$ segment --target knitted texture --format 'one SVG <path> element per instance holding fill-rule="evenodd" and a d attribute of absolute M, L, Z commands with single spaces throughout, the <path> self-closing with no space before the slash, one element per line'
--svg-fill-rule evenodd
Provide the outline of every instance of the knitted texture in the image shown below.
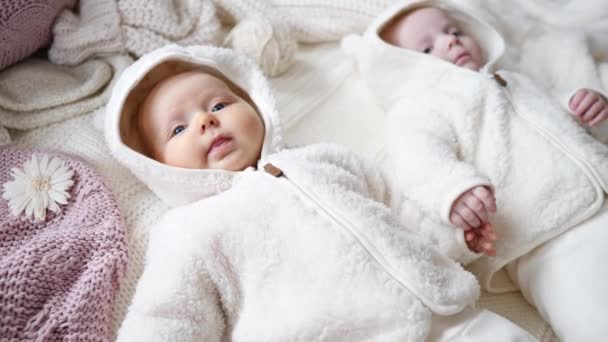
<path fill-rule="evenodd" d="M 21 130 L 30 129 L 50 124 L 91 111 L 104 105 L 108 100 L 112 87 L 112 83 L 118 74 L 133 61 L 129 56 L 117 55 L 103 58 L 87 60 L 76 66 L 65 66 L 53 64 L 45 60 L 37 58 L 31 58 L 0 73 L 0 124 L 6 127 Z"/>
<path fill-rule="evenodd" d="M 118 2 L 111 0 L 80 0 L 78 13 L 66 11 L 59 17 L 53 30 L 54 40 L 49 53 L 50 60 L 59 64 L 76 64 L 95 57 L 113 54 L 128 53 L 138 57 L 150 51 L 171 43 L 182 45 L 220 45 L 225 32 L 220 21 L 221 14 L 216 13 L 216 4 L 210 0 L 179 0 L 175 1 L 155 0 L 122 0 Z M 278 75 L 287 69 L 291 64 L 297 45 L 291 31 L 290 25 L 275 16 L 263 6 L 241 7 L 250 10 L 238 19 L 245 23 L 236 27 L 230 35 L 230 39 L 224 43 L 254 59 L 267 75 Z"/>
<path fill-rule="evenodd" d="M 249 0 L 216 0 L 218 11 L 224 15 L 226 21 L 233 22 L 238 22 L 253 13 L 261 13 L 265 16 L 269 16 L 283 22 L 293 30 L 295 41 L 309 43 L 335 41 L 340 39 L 346 34 L 363 31 L 371 19 L 395 1 L 389 0 L 359 0 L 355 1 L 349 0 L 273 0 L 269 1 Z"/>
<path fill-rule="evenodd" d="M 111 193 L 94 171 L 82 162 L 72 157 L 51 153 L 3 148 L 0 152 L 0 185 L 12 180 L 11 168 L 19 168 L 35 154 L 39 156 L 46 154 L 60 158 L 73 172 L 74 184 L 69 191 L 71 197 L 58 213 L 47 212 L 46 221 L 38 222 L 20 216 L 16 217 L 10 212 L 5 200 L 0 200 L 0 304 L 0 341 L 109 341 L 112 337 L 111 323 L 113 303 L 121 280 L 125 276 L 127 260 L 125 228 L 116 203 Z"/>
<path fill-rule="evenodd" d="M 51 39 L 51 30 L 53 22 L 61 10 L 65 8 L 74 6 L 77 0 L 0 0 L 0 70 L 5 68 L 27 57 L 38 49 L 48 44 Z"/>
<path fill-rule="evenodd" d="M 106 55 L 110 53 L 130 53 L 138 57 L 152 50 L 170 43 L 176 43 L 184 45 L 219 44 L 221 37 L 221 26 L 212 2 L 208 0 L 178 0 L 174 1 L 156 0 L 122 0 L 118 2 L 111 0 L 81 0 L 78 13 L 65 11 L 58 19 L 53 29 L 54 41 L 49 52 L 50 61 L 60 64 L 77 64 L 89 58 Z"/>
<path fill-rule="evenodd" d="M 226 38 L 224 42 L 225 45 L 243 53 L 253 59 L 266 75 L 273 76 L 278 75 L 286 71 L 291 65 L 295 53 L 297 49 L 297 44 L 292 36 L 290 27 L 286 23 L 279 21 L 273 22 L 266 18 L 260 17 L 248 17 L 237 24 Z"/>

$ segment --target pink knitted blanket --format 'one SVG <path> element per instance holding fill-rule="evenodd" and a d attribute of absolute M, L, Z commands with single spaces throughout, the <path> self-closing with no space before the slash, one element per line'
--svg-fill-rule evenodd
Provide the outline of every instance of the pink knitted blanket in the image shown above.
<path fill-rule="evenodd" d="M 52 35 L 52 26 L 55 19 L 63 8 L 73 7 L 78 0 L 0 0 L 0 70 L 27 57 L 40 48 L 50 43 Z"/>
<path fill-rule="evenodd" d="M 76 158 L 53 153 L 0 148 L 0 194 L 4 184 L 14 179 L 13 168 L 23 169 L 24 163 L 31 159 L 34 153 L 39 157 L 46 154 L 60 158 L 73 173 L 72 179 L 74 183 L 68 190 L 70 197 L 58 213 L 47 211 L 44 221 L 36 221 L 23 215 L 16 216 L 11 212 L 6 199 L 0 196 L 0 341 L 107 341 L 111 339 L 111 320 L 114 298 L 126 270 L 127 256 L 125 229 L 118 207 L 110 191 L 92 169 Z"/>

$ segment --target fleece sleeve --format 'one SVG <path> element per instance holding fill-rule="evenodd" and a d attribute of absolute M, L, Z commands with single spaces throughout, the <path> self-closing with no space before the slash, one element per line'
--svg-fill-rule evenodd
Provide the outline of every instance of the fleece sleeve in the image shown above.
<path fill-rule="evenodd" d="M 399 187 L 412 199 L 419 203 L 423 210 L 432 213 L 436 213 L 445 223 L 449 223 L 449 215 L 453 203 L 458 197 L 471 188 L 482 185 L 492 187 L 489 179 L 478 171 L 472 164 L 463 161 L 460 157 L 459 141 L 450 123 L 440 111 L 457 110 L 448 108 L 437 107 L 431 98 L 409 98 L 400 101 L 388 111 L 385 126 L 385 136 L 393 175 Z M 461 115 L 456 113 L 444 113 L 448 115 Z"/>
<path fill-rule="evenodd" d="M 405 228 L 413 232 L 425 241 L 453 260 L 462 264 L 466 265 L 480 257 L 482 255 L 469 250 L 464 237 L 464 231 L 461 229 L 449 224 L 442 223 L 437 216 L 423 211 L 416 202 L 399 193 L 395 193 L 391 199 L 391 207 L 397 215 L 399 220 Z"/>
<path fill-rule="evenodd" d="M 126 317 L 122 324 L 117 341 L 123 342 L 142 341 L 210 341 L 221 341 L 225 325 L 216 290 L 206 270 L 205 263 L 197 252 L 195 241 L 185 230 L 181 230 L 173 225 L 161 223 L 152 230 L 144 269 Z"/>
<path fill-rule="evenodd" d="M 348 167 L 351 172 L 358 174 L 364 183 L 363 189 L 371 198 L 388 206 L 397 217 L 403 228 L 411 232 L 450 258 L 462 264 L 467 264 L 478 258 L 480 255 L 469 250 L 464 239 L 463 230 L 441 223 L 438 217 L 422 210 L 415 202 L 405 196 L 390 180 L 379 166 L 360 156 L 345 150 L 339 153 L 343 160 L 350 160 Z M 353 158 L 344 158 L 349 154 Z"/>

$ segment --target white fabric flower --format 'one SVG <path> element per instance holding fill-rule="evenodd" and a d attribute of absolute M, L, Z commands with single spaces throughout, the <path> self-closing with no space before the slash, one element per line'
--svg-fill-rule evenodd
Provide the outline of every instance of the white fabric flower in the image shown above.
<path fill-rule="evenodd" d="M 70 196 L 67 191 L 74 183 L 72 179 L 74 172 L 67 167 L 63 160 L 54 157 L 49 160 L 49 155 L 42 155 L 40 161 L 35 154 L 31 159 L 24 164 L 23 170 L 16 168 L 12 169 L 14 179 L 4 184 L 3 198 L 7 200 L 10 208 L 13 215 L 18 216 L 25 210 L 26 217 L 32 217 L 37 221 L 43 221 L 46 216 L 46 210 L 49 209 L 56 213 L 60 212 L 59 204 L 67 205 L 67 200 Z"/>

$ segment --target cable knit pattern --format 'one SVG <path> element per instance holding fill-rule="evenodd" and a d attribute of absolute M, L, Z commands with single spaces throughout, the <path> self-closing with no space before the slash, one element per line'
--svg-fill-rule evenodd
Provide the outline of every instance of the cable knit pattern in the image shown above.
<path fill-rule="evenodd" d="M 88 60 L 74 67 L 67 67 L 50 63 L 45 60 L 37 58 L 31 58 L 0 73 L 0 123 L 6 127 L 22 130 L 36 128 L 89 112 L 104 105 L 109 98 L 113 83 L 117 75 L 133 61 L 130 57 L 123 55 L 118 55 L 100 59 Z"/>
<path fill-rule="evenodd" d="M 66 11 L 58 19 L 54 29 L 55 40 L 49 52 L 49 57 L 54 63 L 65 64 L 77 64 L 87 59 L 112 53 L 130 53 L 138 57 L 152 50 L 173 42 L 185 45 L 218 44 L 221 38 L 221 26 L 215 12 L 215 7 L 210 1 L 188 0 L 167 1 L 163 0 L 124 0 L 117 2 L 113 0 L 81 0 L 78 14 Z"/>
<path fill-rule="evenodd" d="M 20 167 L 31 158 L 33 153 L 37 155 L 47 154 L 61 158 L 74 173 L 74 184 L 70 191 L 71 198 L 58 214 L 49 211 L 44 222 L 36 222 L 21 216 L 15 217 L 10 212 L 6 201 L 0 200 L 0 315 L 0 341 L 110 341 L 112 337 L 111 321 L 112 317 L 112 306 L 121 280 L 126 273 L 127 251 L 125 228 L 117 205 L 110 191 L 92 169 L 79 160 L 61 154 L 5 148 L 0 150 L 0 185 L 12 179 L 10 168 Z"/>
<path fill-rule="evenodd" d="M 1 0 L 0 3 L 0 70 L 1 70 L 23 59 L 50 42 L 52 24 L 59 12 L 66 7 L 72 7 L 76 2 L 76 0 Z"/>
<path fill-rule="evenodd" d="M 150 51 L 171 43 L 182 45 L 221 45 L 224 34 L 215 5 L 211 0 L 181 0 L 175 1 L 153 0 L 124 0 L 117 2 L 110 0 L 81 0 L 78 14 L 66 11 L 58 20 L 54 28 L 55 39 L 49 53 L 49 57 L 55 64 L 77 64 L 88 59 L 113 53 L 129 53 L 138 57 Z M 261 11 L 265 6 L 246 7 L 244 4 L 238 8 L 250 9 L 238 19 L 248 23 L 238 27 L 224 44 L 242 52 L 253 58 L 262 68 L 267 75 L 278 75 L 288 68 L 293 58 L 297 45 L 291 33 L 291 27 L 268 11 Z"/>

